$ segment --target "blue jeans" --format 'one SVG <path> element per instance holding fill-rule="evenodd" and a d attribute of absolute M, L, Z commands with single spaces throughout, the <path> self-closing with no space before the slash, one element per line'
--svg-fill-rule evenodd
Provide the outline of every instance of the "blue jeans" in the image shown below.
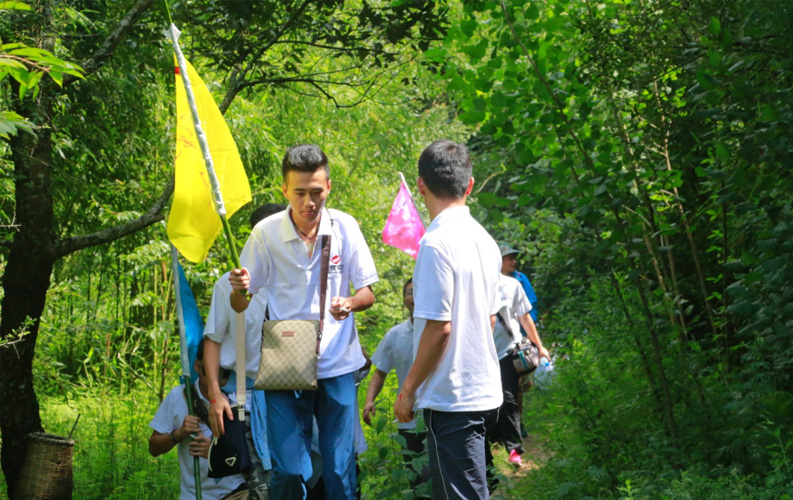
<path fill-rule="evenodd" d="M 311 443 L 314 416 L 316 416 L 319 429 L 319 444 L 323 465 L 322 476 L 325 487 L 326 498 L 354 500 L 356 489 L 355 463 L 353 445 L 355 410 L 355 387 L 352 374 L 318 380 L 318 389 L 314 391 L 266 391 L 267 411 L 267 430 L 273 468 L 270 487 L 271 498 L 281 500 L 301 500 L 306 498 L 305 481 L 313 474 L 309 452 Z"/>

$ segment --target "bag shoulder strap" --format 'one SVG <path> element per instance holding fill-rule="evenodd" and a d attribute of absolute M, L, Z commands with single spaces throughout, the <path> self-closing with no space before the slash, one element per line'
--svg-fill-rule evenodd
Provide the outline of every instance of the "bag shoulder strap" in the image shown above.
<path fill-rule="evenodd" d="M 510 336 L 514 339 L 514 334 L 509 324 L 502 315 L 500 309 L 496 315 L 499 321 Z M 537 346 L 527 337 L 523 337 L 518 341 L 514 343 L 519 346 L 524 340 L 536 348 L 537 350 Z"/>
<path fill-rule="evenodd" d="M 507 331 L 508 334 L 514 338 L 514 335 L 511 328 L 506 320 L 503 316 L 500 309 L 497 313 L 496 315 L 503 328 Z"/>
<path fill-rule="evenodd" d="M 331 247 L 331 235 L 321 235 L 321 264 L 320 287 L 320 304 L 320 320 L 318 337 L 317 342 L 317 353 L 319 353 L 319 348 L 324 328 L 325 304 L 326 300 L 330 253 Z"/>

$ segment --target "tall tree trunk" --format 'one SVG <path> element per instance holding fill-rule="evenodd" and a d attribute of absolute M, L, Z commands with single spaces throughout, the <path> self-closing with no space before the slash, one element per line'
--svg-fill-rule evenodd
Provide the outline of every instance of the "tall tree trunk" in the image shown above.
<path fill-rule="evenodd" d="M 5 293 L 2 303 L 2 324 L 0 328 L 3 339 L 8 339 L 24 329 L 27 333 L 17 343 L 0 348 L 0 428 L 2 432 L 2 453 L 0 457 L 10 499 L 15 499 L 14 491 L 17 486 L 26 450 L 28 433 L 43 431 L 39 411 L 39 407 L 33 384 L 32 364 L 39 327 L 39 319 L 44 306 L 52 268 L 52 262 L 43 262 L 35 257 L 35 250 L 11 250 L 3 279 Z"/>
<path fill-rule="evenodd" d="M 15 168 L 16 212 L 19 228 L 12 243 L 3 277 L 2 320 L 0 324 L 0 333 L 4 340 L 12 340 L 19 332 L 28 332 L 18 342 L 0 349 L 0 423 L 3 444 L 0 459 L 8 487 L 9 497 L 14 499 L 14 491 L 17 485 L 26 448 L 28 433 L 42 431 L 37 400 L 33 385 L 32 366 L 41 315 L 45 302 L 55 258 L 52 251 L 52 244 L 54 240 L 52 190 L 50 179 L 52 153 L 50 127 L 46 126 L 37 131 L 37 136 L 22 134 L 11 139 L 11 147 Z M 38 110 L 45 112 L 43 123 L 50 124 L 51 94 L 43 90 Z"/>

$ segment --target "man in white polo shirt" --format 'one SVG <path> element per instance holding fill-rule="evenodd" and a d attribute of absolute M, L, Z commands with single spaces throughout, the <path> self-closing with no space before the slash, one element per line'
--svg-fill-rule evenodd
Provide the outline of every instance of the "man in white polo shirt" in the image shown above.
<path fill-rule="evenodd" d="M 255 292 L 264 286 L 270 319 L 320 319 L 319 291 L 321 251 L 317 243 L 321 235 L 331 235 L 328 296 L 333 298 L 324 305 L 326 312 L 318 362 L 318 389 L 314 391 L 266 391 L 267 432 L 273 466 L 270 490 L 272 499 L 300 499 L 306 496 L 305 482 L 312 474 L 309 451 L 311 442 L 313 415 L 317 417 L 326 497 L 339 500 L 355 498 L 356 484 L 353 435 L 356 417 L 353 372 L 365 364 L 352 314 L 369 308 L 375 300 L 370 285 L 378 280 L 372 256 L 355 219 L 346 213 L 325 208 L 325 201 L 331 189 L 327 157 L 317 145 L 301 144 L 288 149 L 282 162 L 283 192 L 289 203 L 288 209 L 261 222 L 254 228 L 241 254 L 242 269 L 231 271 L 231 305 L 237 311 L 246 310 L 250 295 L 242 295 L 241 291 Z M 351 285 L 356 292 L 350 297 Z"/>
<path fill-rule="evenodd" d="M 227 396 L 236 399 L 236 331 L 233 312 L 230 307 L 229 298 L 231 291 L 228 271 L 216 281 L 203 334 L 205 341 L 205 365 L 208 370 L 208 383 L 211 408 L 209 415 L 209 424 L 215 434 L 224 435 L 222 413 L 231 410 Z M 249 500 L 268 500 L 271 463 L 266 433 L 265 402 L 262 391 L 256 391 L 254 398 L 253 383 L 257 374 L 261 353 L 262 326 L 266 309 L 266 294 L 255 294 L 245 313 L 246 387 L 246 434 L 253 470 L 244 476 L 249 489 Z M 259 222 L 269 216 L 286 210 L 286 205 L 270 203 L 261 206 L 252 213 L 249 219 L 251 229 Z M 218 379 L 219 367 L 231 372 L 231 379 L 223 391 Z"/>
<path fill-rule="evenodd" d="M 486 482 L 485 449 L 485 429 L 495 417 L 502 400 L 499 367 L 492 332 L 497 310 L 497 291 L 501 262 L 498 246 L 483 227 L 471 217 L 465 202 L 473 187 L 472 167 L 466 146 L 442 139 L 428 146 L 420 156 L 418 190 L 423 196 L 432 221 L 422 240 L 414 271 L 415 300 L 414 319 L 414 361 L 394 407 L 398 420 L 405 423 L 413 418 L 414 408 L 423 409 L 425 422 L 428 430 L 427 443 L 431 469 L 433 498 L 488 499 L 489 494 Z"/>
<path fill-rule="evenodd" d="M 198 375 L 198 380 L 192 384 L 191 398 L 193 403 L 195 416 L 191 415 L 188 408 L 184 385 L 175 386 L 162 402 L 149 425 L 153 430 L 149 440 L 149 453 L 155 457 L 166 453 L 176 446 L 180 470 L 180 482 L 181 486 L 179 500 L 194 500 L 196 496 L 196 487 L 194 469 L 194 457 L 199 457 L 200 478 L 203 500 L 242 499 L 248 498 L 247 487 L 241 474 L 232 475 L 222 478 L 209 478 L 207 455 L 211 439 L 213 435 L 205 420 L 208 404 L 208 369 L 205 364 L 205 339 L 199 342 L 197 355 L 193 367 Z"/>
<path fill-rule="evenodd" d="M 500 306 L 494 330 L 494 339 L 499 360 L 504 401 L 499 412 L 497 425 L 492 431 L 491 439 L 502 443 L 509 455 L 508 462 L 519 467 L 522 463 L 523 448 L 520 427 L 521 416 L 518 403 L 520 378 L 513 365 L 511 355 L 515 346 L 522 338 L 520 328 L 524 327 L 528 337 L 538 348 L 541 357 L 550 359 L 549 353 L 542 343 L 531 315 L 532 306 L 520 282 L 508 274 L 511 270 L 507 258 L 517 252 L 508 245 L 503 243 L 498 246 L 502 257 L 502 266 L 498 289 Z"/>

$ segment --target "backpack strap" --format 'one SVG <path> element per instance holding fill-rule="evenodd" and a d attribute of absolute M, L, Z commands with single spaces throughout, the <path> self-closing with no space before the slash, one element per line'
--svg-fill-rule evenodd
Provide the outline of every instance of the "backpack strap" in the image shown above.
<path fill-rule="evenodd" d="M 188 402 L 192 402 L 193 410 L 193 414 L 196 416 L 207 425 L 209 425 L 208 410 L 199 396 L 197 391 L 196 391 L 194 383 L 191 382 L 183 387 L 183 395 Z M 189 398 L 187 393 L 188 389 L 190 392 Z"/>

